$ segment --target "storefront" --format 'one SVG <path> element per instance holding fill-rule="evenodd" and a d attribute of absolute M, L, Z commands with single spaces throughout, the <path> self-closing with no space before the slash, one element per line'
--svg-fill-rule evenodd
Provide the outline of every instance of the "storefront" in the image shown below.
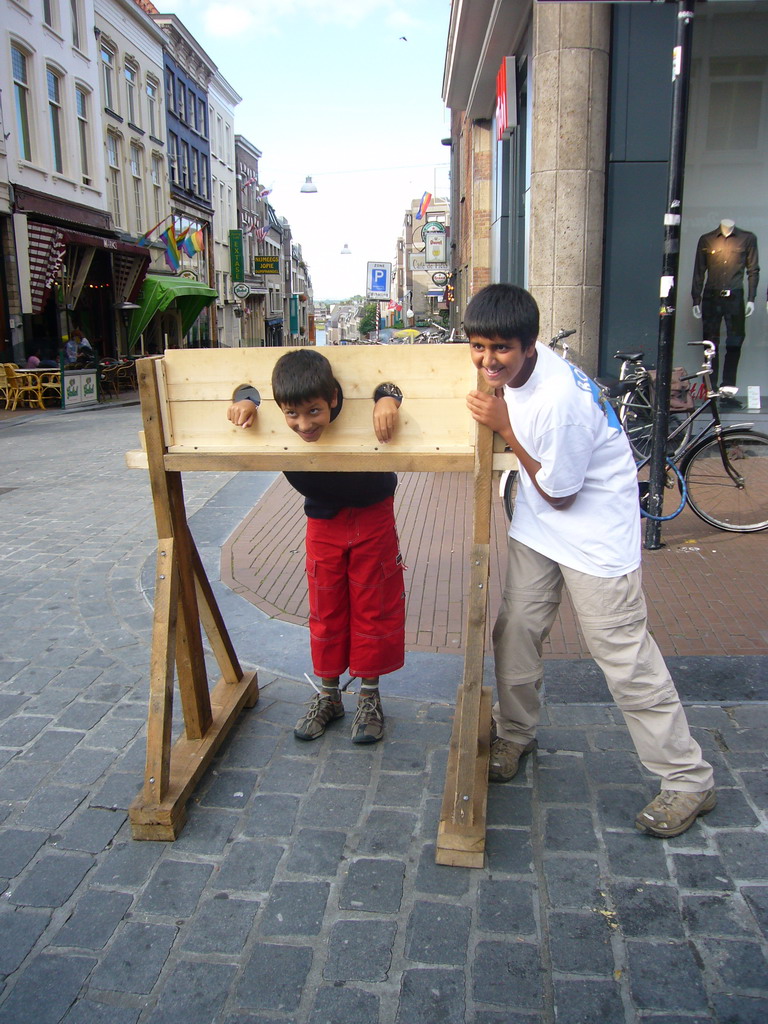
<path fill-rule="evenodd" d="M 165 349 L 185 347 L 185 340 L 201 314 L 214 302 L 217 296 L 215 289 L 189 278 L 147 274 L 138 299 L 138 308 L 131 313 L 128 328 L 128 344 L 130 353 L 143 352 L 149 354 L 159 353 Z"/>
<path fill-rule="evenodd" d="M 14 228 L 24 325 L 24 359 L 34 351 L 55 360 L 74 328 L 79 328 L 89 340 L 97 357 L 114 357 L 126 351 L 124 308 L 135 301 L 150 262 L 150 255 L 147 249 L 107 234 L 109 215 L 70 204 L 17 187 L 14 193 Z M 87 228 L 105 230 L 103 235 Z"/>

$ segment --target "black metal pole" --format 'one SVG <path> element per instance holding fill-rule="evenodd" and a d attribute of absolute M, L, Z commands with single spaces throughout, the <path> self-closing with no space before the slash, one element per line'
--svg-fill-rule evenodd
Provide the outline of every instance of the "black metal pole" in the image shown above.
<path fill-rule="evenodd" d="M 668 433 L 670 391 L 677 296 L 687 114 L 694 12 L 695 0 L 679 0 L 673 60 L 672 114 L 666 209 L 664 220 L 664 250 L 660 292 L 660 315 L 656 382 L 649 468 L 648 512 L 658 517 L 662 514 L 664 485 L 666 473 L 666 441 Z M 645 548 L 653 550 L 661 548 L 661 522 L 649 518 L 646 525 Z"/>

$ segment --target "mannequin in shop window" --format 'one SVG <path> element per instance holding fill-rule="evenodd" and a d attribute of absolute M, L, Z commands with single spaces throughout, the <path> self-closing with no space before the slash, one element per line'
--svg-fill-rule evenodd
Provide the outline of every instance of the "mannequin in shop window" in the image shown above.
<path fill-rule="evenodd" d="M 692 285 L 693 315 L 702 321 L 702 339 L 715 342 L 719 349 L 721 321 L 725 323 L 725 357 L 723 363 L 722 386 L 735 388 L 741 348 L 745 338 L 745 319 L 753 313 L 759 276 L 758 249 L 755 235 L 736 226 L 733 220 L 723 218 L 716 229 L 701 236 L 698 242 Z M 716 354 L 713 364 L 712 383 L 717 387 L 719 359 Z M 725 405 L 741 406 L 734 396 L 723 400 Z M 745 273 L 747 289 L 745 304 L 744 277 Z"/>

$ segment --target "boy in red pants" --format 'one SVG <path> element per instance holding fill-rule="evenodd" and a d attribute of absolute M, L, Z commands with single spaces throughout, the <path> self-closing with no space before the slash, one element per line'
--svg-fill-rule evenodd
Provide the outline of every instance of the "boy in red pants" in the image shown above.
<path fill-rule="evenodd" d="M 403 566 L 392 507 L 397 480 L 395 473 L 285 472 L 286 479 L 304 496 L 307 519 L 306 558 L 310 613 L 310 642 L 314 670 L 322 686 L 293 730 L 297 739 L 314 740 L 323 734 L 328 723 L 345 716 L 338 679 L 346 669 L 361 681 L 357 711 L 352 726 L 352 743 L 373 744 L 383 737 L 384 719 L 379 692 L 379 676 L 397 670 L 404 664 L 404 599 Z M 326 357 L 312 348 L 286 352 L 275 364 L 272 377 L 273 397 L 283 412 L 287 423 L 305 442 L 314 443 L 342 410 L 343 394 Z M 384 383 L 373 392 L 373 426 L 378 441 L 385 443 L 393 437 L 403 393 L 393 384 Z M 228 420 L 244 428 L 255 423 L 258 406 L 254 398 L 242 398 L 228 407 Z"/>

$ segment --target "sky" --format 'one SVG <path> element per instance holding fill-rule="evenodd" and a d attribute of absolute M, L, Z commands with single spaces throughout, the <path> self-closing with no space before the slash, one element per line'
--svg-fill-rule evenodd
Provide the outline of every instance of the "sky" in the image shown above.
<path fill-rule="evenodd" d="M 219 0 L 154 0 L 162 13 L 174 13 L 196 38 L 232 87 L 244 98 L 235 110 L 235 131 L 261 150 L 260 178 L 278 215 L 286 218 L 309 266 L 315 301 L 338 299 L 365 292 L 367 262 L 392 262 L 405 211 L 426 192 L 447 198 L 449 149 L 440 142 L 450 134 L 450 122 L 441 97 L 443 69 L 451 0 Z M 308 175 L 318 187 L 317 193 L 303 195 L 299 189 Z M 346 244 L 352 255 L 340 254 Z"/>

